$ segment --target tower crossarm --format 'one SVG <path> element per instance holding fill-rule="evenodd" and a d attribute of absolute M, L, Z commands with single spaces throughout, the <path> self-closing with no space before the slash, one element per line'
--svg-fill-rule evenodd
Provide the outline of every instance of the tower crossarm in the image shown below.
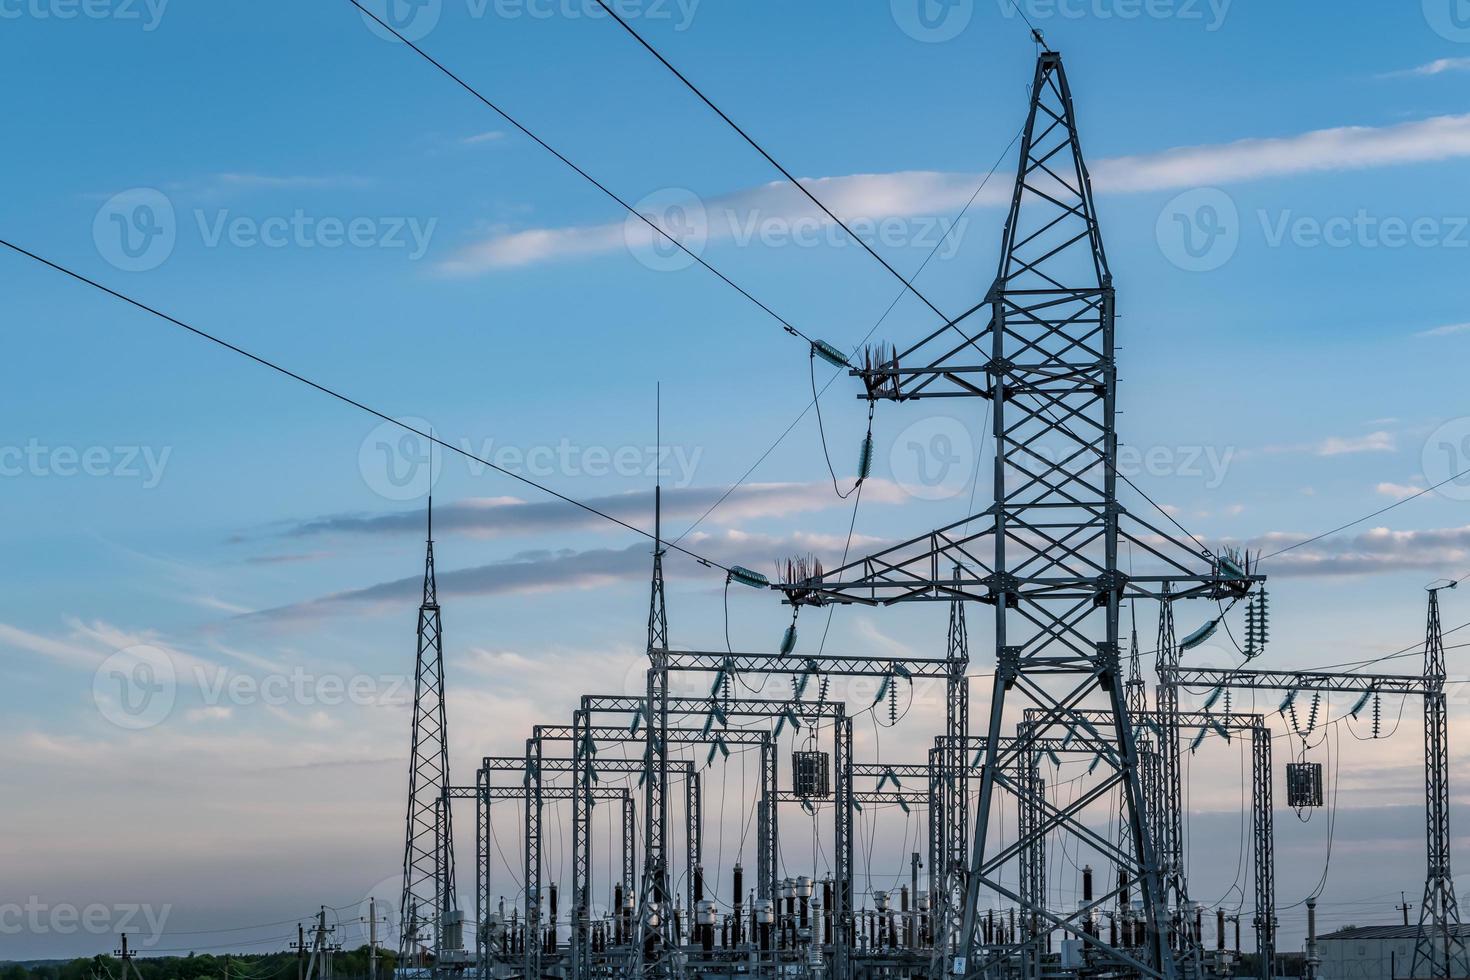
<path fill-rule="evenodd" d="M 1161 681 L 1180 687 L 1251 689 L 1262 690 L 1295 690 L 1346 693 L 1427 694 L 1426 680 L 1423 676 L 1325 672 L 1258 671 L 1208 668 L 1160 668 Z"/>
<path fill-rule="evenodd" d="M 813 701 L 790 699 L 749 699 L 685 698 L 669 697 L 667 701 L 669 714 L 706 715 L 716 710 L 727 716 L 778 718 L 788 711 L 808 717 L 841 718 L 845 716 L 845 704 L 833 701 Z M 646 711 L 647 699 L 642 696 L 604 695 L 584 695 L 581 699 L 581 708 L 588 712 L 641 714 Z"/>
<path fill-rule="evenodd" d="M 670 670 L 716 672 L 733 668 L 739 672 L 793 674 L 813 673 L 840 676 L 881 676 L 906 670 L 912 677 L 946 677 L 955 669 L 953 663 L 946 659 L 900 657 L 822 655 L 817 657 L 771 653 L 742 653 L 666 650 L 661 652 L 667 657 Z"/>

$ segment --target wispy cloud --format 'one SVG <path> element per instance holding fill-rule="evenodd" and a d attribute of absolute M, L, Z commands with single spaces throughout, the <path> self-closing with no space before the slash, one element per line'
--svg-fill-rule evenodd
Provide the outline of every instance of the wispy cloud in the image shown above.
<path fill-rule="evenodd" d="M 1356 436 L 1329 436 L 1321 440 L 1309 443 L 1267 446 L 1263 452 L 1275 454 L 1307 454 L 1324 457 L 1374 452 L 1392 452 L 1397 448 L 1394 434 L 1387 431 L 1376 431 Z"/>
<path fill-rule="evenodd" d="M 370 188 L 374 184 L 370 178 L 350 175 L 277 175 L 254 173 L 230 172 L 215 175 L 213 181 L 220 187 L 246 190 L 263 189 L 314 189 L 327 190 L 348 189 L 357 190 Z"/>
<path fill-rule="evenodd" d="M 1378 494 L 1397 500 L 1406 499 L 1422 492 L 1424 488 L 1411 484 L 1402 484 L 1390 482 L 1381 482 L 1376 485 L 1375 490 Z"/>
<path fill-rule="evenodd" d="M 1374 528 L 1357 535 L 1326 538 L 1271 559 L 1265 570 L 1273 576 L 1326 576 L 1359 575 L 1409 570 L 1421 570 L 1459 576 L 1470 563 L 1470 526 L 1450 528 L 1398 531 L 1383 527 Z M 1308 539 L 1310 535 L 1285 532 L 1271 532 L 1249 542 L 1252 549 L 1262 548 L 1269 553 Z"/>
<path fill-rule="evenodd" d="M 1470 58 L 1463 57 L 1441 58 L 1413 68 L 1389 72 L 1381 74 L 1379 78 L 1423 77 L 1434 76 L 1451 72 L 1470 71 Z"/>
<path fill-rule="evenodd" d="M 507 136 L 504 131 L 495 130 L 480 133 L 466 137 L 460 141 L 466 145 L 476 145 L 501 141 Z"/>
<path fill-rule="evenodd" d="M 510 497 L 472 498 L 434 508 L 435 531 L 485 538 L 532 535 L 537 533 L 595 528 L 616 528 L 603 518 L 556 500 L 529 501 Z M 826 509 L 839 504 L 829 484 L 813 483 L 748 484 L 734 491 L 710 515 L 710 521 L 722 526 L 763 518 L 783 517 Z M 322 535 L 423 535 L 426 515 L 418 510 L 386 514 L 346 514 L 325 516 L 296 524 L 282 532 L 286 537 L 308 537 Z M 665 519 L 694 521 L 720 500 L 724 489 L 712 487 L 672 488 L 662 493 L 662 514 Z M 641 490 L 585 500 L 590 507 L 636 526 L 651 525 L 654 504 L 652 491 Z M 899 503 L 907 499 L 905 492 L 890 481 L 872 478 L 864 483 L 864 502 Z"/>
<path fill-rule="evenodd" d="M 1414 333 L 1415 338 L 1434 338 L 1470 332 L 1470 322 L 1444 325 Z"/>
<path fill-rule="evenodd" d="M 436 578 L 439 595 L 457 597 L 536 594 L 587 589 L 646 580 L 650 570 L 648 542 L 639 542 L 622 549 L 554 550 L 527 550 L 493 563 L 450 571 L 440 570 Z M 799 533 L 787 536 L 755 534 L 728 529 L 720 534 L 693 533 L 687 540 L 691 549 L 724 565 L 741 564 L 751 567 L 769 567 L 774 558 L 807 552 L 836 558 L 846 545 L 846 536 Z M 350 609 L 399 607 L 416 602 L 421 593 L 422 577 L 413 576 L 337 593 L 299 603 L 250 614 L 241 619 L 280 620 L 317 618 Z M 855 535 L 850 545 L 854 551 L 870 550 L 884 543 L 884 539 Z"/>
<path fill-rule="evenodd" d="M 1287 137 L 1244 139 L 1229 143 L 1176 148 L 1160 152 L 1100 160 L 1092 167 L 1094 187 L 1101 193 L 1136 193 L 1337 171 L 1346 171 L 1470 156 L 1470 116 L 1445 115 L 1384 127 L 1352 126 L 1318 130 Z M 619 221 L 602 224 L 516 230 L 498 228 L 489 236 L 464 248 L 439 265 L 445 275 L 466 276 L 558 259 L 569 259 L 652 245 L 653 232 L 640 222 Z M 953 213 L 970 200 L 978 175 L 922 171 L 802 179 L 803 183 L 836 212 L 854 221 Z M 716 242 L 748 234 L 752 217 L 789 222 L 814 220 L 809 203 L 790 185 L 775 183 L 703 200 L 709 241 Z M 999 205 L 1009 200 L 1012 178 L 997 174 L 975 201 L 979 206 Z"/>

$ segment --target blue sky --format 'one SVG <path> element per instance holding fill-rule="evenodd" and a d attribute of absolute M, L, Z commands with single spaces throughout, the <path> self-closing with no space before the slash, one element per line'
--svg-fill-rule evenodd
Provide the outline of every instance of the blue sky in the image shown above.
<path fill-rule="evenodd" d="M 9 140 L 4 238 L 461 444 L 578 498 L 604 498 L 633 524 L 650 524 L 655 385 L 662 384 L 668 523 L 681 532 L 756 460 L 811 400 L 806 345 L 701 268 L 667 270 L 613 203 L 401 45 L 376 36 L 347 1 L 289 5 L 102 2 L 81 12 L 60 0 L 0 4 Z M 412 473 L 375 421 L 10 253 L 0 257 L 8 308 L 4 451 L 4 693 L 7 880 L 44 904 L 167 905 L 178 933 L 285 919 L 322 903 L 350 906 L 396 867 L 407 721 L 394 680 L 411 670 L 423 483 L 400 489 L 384 467 Z M 1469 342 L 1470 37 L 1449 1 L 1338 4 L 1330 18 L 1303 4 L 1031 0 L 1025 11 L 1066 58 L 1119 295 L 1122 429 L 1139 484 L 1197 535 L 1271 550 L 1368 513 L 1470 466 L 1470 425 L 1461 376 Z M 945 311 L 972 305 L 992 278 L 1011 155 L 970 209 L 960 210 L 1021 125 L 1035 51 L 1020 18 L 996 0 L 932 7 L 934 30 L 917 27 L 914 4 L 829 5 L 629 2 L 632 23 L 843 216 L 865 220 L 879 251 L 907 275 L 950 230 L 917 285 Z M 694 220 L 704 257 L 810 335 L 855 346 L 893 302 L 899 287 L 868 255 L 813 219 L 810 206 L 619 29 L 576 3 L 444 0 L 420 45 L 622 196 L 668 221 Z M 524 486 L 445 457 L 435 488 L 456 759 L 515 749 L 532 722 L 565 717 L 578 690 L 622 690 L 644 642 L 646 545 L 628 533 L 579 521 Z M 1422 636 L 1423 584 L 1470 572 L 1470 487 L 1454 484 L 1271 565 L 1276 663 L 1325 665 L 1396 650 Z M 688 541 L 714 556 L 760 566 L 801 549 L 837 563 L 852 511 L 833 496 L 815 422 L 808 415 Z M 875 476 L 857 516 L 855 549 L 964 517 L 982 421 L 977 407 L 879 406 Z M 1342 773 L 1338 846 L 1405 853 L 1402 881 L 1334 865 L 1328 921 L 1389 921 L 1399 888 L 1418 889 L 1417 720 L 1410 709 L 1396 740 L 1360 746 Z M 134 731 L 113 724 L 99 664 L 142 643 L 164 650 L 179 679 L 177 704 L 157 725 Z M 669 564 L 674 642 L 712 648 L 725 629 L 719 577 L 676 557 Z M 828 643 L 852 649 L 924 649 L 944 636 L 932 611 L 840 611 Z M 835 471 L 850 481 L 866 414 L 842 377 L 821 402 Z M 730 629 L 736 646 L 774 646 L 788 613 L 748 591 L 732 596 Z M 1193 793 L 1201 829 L 1232 820 L 1240 797 L 1229 752 Z M 111 949 L 112 937 L 47 928 L 16 936 L 17 956 Z M 1325 821 L 1289 829 L 1282 848 L 1307 881 L 1321 872 Z M 872 335 L 901 343 L 932 327 L 934 315 L 905 297 Z M 923 723 L 863 737 L 872 752 L 918 756 Z M 328 705 L 321 678 L 366 679 L 369 697 Z M 948 437 L 959 467 L 931 487 L 929 450 Z M 308 691 L 266 704 L 266 681 L 306 674 Z M 1228 884 L 1232 865 L 1200 851 L 1198 877 Z M 902 818 L 890 818 L 884 872 L 902 862 Z M 231 941 L 179 935 L 155 948 Z M 1450 593 L 1447 626 L 1470 618 Z"/>

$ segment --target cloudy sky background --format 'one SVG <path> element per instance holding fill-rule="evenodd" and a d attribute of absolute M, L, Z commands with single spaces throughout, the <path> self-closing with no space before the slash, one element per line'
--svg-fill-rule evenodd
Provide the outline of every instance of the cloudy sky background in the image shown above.
<path fill-rule="evenodd" d="M 656 384 L 663 383 L 664 523 L 694 552 L 759 568 L 801 551 L 838 563 L 853 512 L 833 494 L 814 417 L 806 346 L 702 269 L 673 269 L 617 207 L 404 48 L 375 36 L 346 4 L 170 6 L 67 20 L 30 13 L 4 22 L 13 103 L 4 237 L 239 343 L 640 527 L 651 526 Z M 349 930 L 367 893 L 389 896 L 400 857 L 410 674 L 429 468 L 379 423 L 11 254 L 0 261 L 10 307 L 4 464 L 3 729 L 5 907 L 37 905 L 41 920 L 5 918 L 7 956 L 79 955 L 110 948 L 135 904 L 165 917 L 152 949 L 277 948 L 301 915 L 329 904 Z M 1442 4 L 1340 4 L 1334 17 L 1247 0 L 1130 18 L 1105 1 L 1027 8 L 1067 59 L 1119 294 L 1122 431 L 1130 477 L 1196 535 L 1272 551 L 1404 499 L 1470 465 L 1470 409 L 1462 393 L 1470 314 L 1463 284 L 1470 216 L 1463 194 L 1470 148 L 1470 38 Z M 945 311 L 967 309 L 989 285 L 1034 51 L 1018 18 L 982 0 L 926 32 L 901 1 L 848 11 L 706 2 L 641 6 L 637 26 L 907 275 L 939 245 L 917 285 Z M 867 335 L 904 344 L 935 323 L 893 280 L 831 227 L 614 25 L 567 8 L 446 3 L 422 45 L 623 196 L 674 222 L 701 201 L 703 256 L 808 333 L 849 348 Z M 437 460 L 436 523 L 455 764 L 465 782 L 481 754 L 519 752 L 531 724 L 567 719 L 577 693 L 640 686 L 648 543 L 452 454 Z M 1271 563 L 1274 665 L 1342 664 L 1404 649 L 1422 638 L 1425 583 L 1470 572 L 1470 486 L 1456 483 Z M 1311 753 L 1336 785 L 1336 820 L 1277 812 L 1282 909 L 1312 890 L 1332 842 L 1324 923 L 1395 922 L 1398 892 L 1423 888 L 1419 713 L 1385 701 L 1387 741 L 1342 723 Z M 855 518 L 854 554 L 964 517 L 985 454 L 981 405 L 879 406 L 875 473 Z M 1239 902 L 1240 747 L 1211 741 L 1191 763 L 1190 838 L 1198 897 Z M 945 632 L 939 608 L 836 612 L 829 649 L 939 653 Z M 108 657 L 143 644 L 161 651 L 178 685 L 172 710 L 146 730 L 119 727 Z M 725 642 L 722 578 L 677 554 L 668 561 L 673 642 L 710 650 Z M 705 778 L 717 864 L 754 856 L 741 831 L 755 767 L 742 758 Z M 861 757 L 917 761 L 943 704 L 922 690 L 897 730 L 858 724 Z M 866 419 L 849 378 L 838 378 L 821 401 L 837 478 L 850 481 Z M 859 888 L 899 875 L 920 818 L 874 812 Z M 735 590 L 728 625 L 736 649 L 773 649 L 790 614 L 768 596 Z M 112 221 L 160 194 L 174 215 L 167 254 L 127 255 Z M 517 889 L 516 814 L 505 812 L 496 891 Z M 50 911 L 99 904 L 103 926 L 68 930 Z M 975 674 L 989 672 L 988 629 L 974 612 Z M 1470 622 L 1470 598 L 1449 593 L 1446 626 Z M 1224 636 L 1195 653 L 1197 663 L 1232 662 Z M 1056 898 L 1069 901 L 1075 874 L 1056 856 Z M 359 244 L 333 243 L 331 221 L 366 229 Z M 793 874 L 811 865 L 796 831 L 786 856 Z M 1300 908 L 1282 911 L 1285 942 L 1300 936 Z M 818 640 L 823 620 L 807 616 L 802 650 Z M 745 487 L 704 515 L 759 460 Z M 1209 613 L 1180 610 L 1185 632 Z"/>

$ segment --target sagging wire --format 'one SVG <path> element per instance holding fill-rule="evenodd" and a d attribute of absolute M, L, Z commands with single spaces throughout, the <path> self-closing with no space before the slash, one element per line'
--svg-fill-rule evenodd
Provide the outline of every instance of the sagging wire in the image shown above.
<path fill-rule="evenodd" d="M 873 424 L 876 402 L 873 398 L 868 399 L 867 431 L 860 448 L 857 477 L 852 487 L 845 492 L 840 488 L 830 454 L 815 376 L 815 359 L 820 357 L 837 367 L 851 367 L 846 358 L 836 347 L 818 339 L 812 343 L 809 355 L 809 377 L 822 449 L 835 494 L 843 500 L 856 493 L 870 474 L 873 458 Z"/>

